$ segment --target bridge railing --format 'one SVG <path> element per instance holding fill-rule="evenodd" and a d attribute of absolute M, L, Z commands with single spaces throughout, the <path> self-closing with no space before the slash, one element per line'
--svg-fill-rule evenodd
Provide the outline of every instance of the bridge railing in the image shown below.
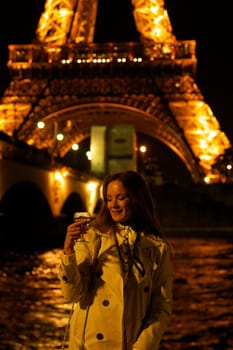
<path fill-rule="evenodd" d="M 51 168 L 53 166 L 54 162 L 54 161 L 50 155 L 47 151 L 39 150 L 26 144 L 19 141 L 13 142 L 6 140 L 5 141 L 3 137 L 1 137 L 0 144 L 0 159 L 6 159 L 18 161 L 42 168 L 47 169 Z"/>
<path fill-rule="evenodd" d="M 17 140 L 15 141 L 10 140 L 8 136 L 0 132 L 0 162 L 2 159 L 9 160 L 18 162 L 42 169 L 50 171 L 52 170 L 67 169 L 69 173 L 69 175 L 82 181 L 89 181 L 91 178 L 96 180 L 96 176 L 90 173 L 77 170 L 70 167 L 60 160 L 60 162 L 57 158 L 53 158 L 46 150 L 40 150 L 34 147 L 30 146 L 23 142 Z"/>
<path fill-rule="evenodd" d="M 54 64 L 63 64 L 98 63 L 119 62 L 130 61 L 135 62 L 145 60 L 149 61 L 170 59 L 174 60 L 179 59 L 195 59 L 196 42 L 193 39 L 188 41 L 179 41 L 174 44 L 172 43 L 155 43 L 151 46 L 144 47 L 142 43 L 133 42 L 123 43 L 106 43 L 100 44 L 92 43 L 88 45 L 81 44 L 77 45 L 72 44 L 59 47 L 48 46 L 40 44 L 18 45 L 8 45 L 9 55 L 8 66 L 14 68 L 26 68 L 30 66 Z"/>

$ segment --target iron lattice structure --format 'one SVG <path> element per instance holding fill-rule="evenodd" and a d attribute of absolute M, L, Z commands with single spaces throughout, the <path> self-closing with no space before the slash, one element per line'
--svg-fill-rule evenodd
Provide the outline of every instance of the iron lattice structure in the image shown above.
<path fill-rule="evenodd" d="M 111 42 L 100 44 L 94 42 L 94 33 L 98 8 L 98 0 L 46 0 L 44 10 L 37 25 L 35 41 L 30 45 L 9 45 L 9 56 L 8 65 L 11 75 L 11 81 L 0 102 L 0 131 L 39 149 L 46 149 L 54 156 L 63 157 L 71 148 L 75 144 L 90 136 L 91 125 L 111 125 L 117 123 L 132 123 L 137 131 L 152 136 L 165 144 L 182 159 L 195 182 L 202 182 L 206 176 L 212 182 L 221 182 L 221 175 L 213 172 L 212 166 L 216 158 L 231 146 L 229 140 L 221 130 L 218 122 L 195 82 L 196 66 L 196 41 L 177 41 L 173 33 L 171 24 L 163 0 L 132 0 L 133 13 L 137 29 L 140 34 L 140 42 L 120 43 Z M 56 137 L 59 132 L 65 137 L 59 142 Z"/>

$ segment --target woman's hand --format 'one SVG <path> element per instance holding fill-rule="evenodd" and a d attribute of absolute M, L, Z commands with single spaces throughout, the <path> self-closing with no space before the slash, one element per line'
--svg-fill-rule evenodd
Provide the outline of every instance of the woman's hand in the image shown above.
<path fill-rule="evenodd" d="M 87 225 L 85 225 L 85 219 L 81 219 L 81 220 L 76 221 L 71 224 L 67 227 L 66 238 L 65 236 L 64 247 L 64 253 L 67 255 L 73 254 L 74 252 L 74 246 L 75 242 L 81 235 L 86 233 L 87 229 Z"/>

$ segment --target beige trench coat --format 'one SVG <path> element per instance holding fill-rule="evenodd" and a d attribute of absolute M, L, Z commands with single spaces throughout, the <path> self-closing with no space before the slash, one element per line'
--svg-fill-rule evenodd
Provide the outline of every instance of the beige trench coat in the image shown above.
<path fill-rule="evenodd" d="M 75 244 L 75 255 L 62 255 L 62 261 L 59 267 L 58 276 L 60 280 L 62 292 L 66 302 L 75 303 L 75 307 L 71 320 L 69 339 L 69 350 L 158 350 L 162 336 L 166 329 L 171 315 L 172 305 L 172 268 L 170 256 L 170 249 L 167 243 L 152 236 L 141 236 L 136 246 L 136 254 L 143 263 L 145 270 L 144 277 L 134 265 L 125 285 L 124 276 L 121 268 L 115 235 L 101 234 L 93 229 L 89 229 L 87 236 L 88 243 Z"/>

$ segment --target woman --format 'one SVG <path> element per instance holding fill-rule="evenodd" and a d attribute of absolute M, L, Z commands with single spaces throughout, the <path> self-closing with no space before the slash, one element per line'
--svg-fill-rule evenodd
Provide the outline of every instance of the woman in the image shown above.
<path fill-rule="evenodd" d="M 132 170 L 107 176 L 103 185 L 103 201 L 101 209 L 88 228 L 84 228 L 83 221 L 75 222 L 68 226 L 59 273 L 62 292 L 66 301 L 76 303 L 71 319 L 69 339 L 69 349 L 104 350 L 156 350 L 167 327 L 171 315 L 172 301 L 172 279 L 171 254 L 169 246 L 160 236 L 152 198 L 146 183 L 138 173 Z M 77 239 L 85 232 L 85 242 L 81 243 Z M 123 252 L 127 247 L 127 239 L 129 243 L 129 252 Z"/>

